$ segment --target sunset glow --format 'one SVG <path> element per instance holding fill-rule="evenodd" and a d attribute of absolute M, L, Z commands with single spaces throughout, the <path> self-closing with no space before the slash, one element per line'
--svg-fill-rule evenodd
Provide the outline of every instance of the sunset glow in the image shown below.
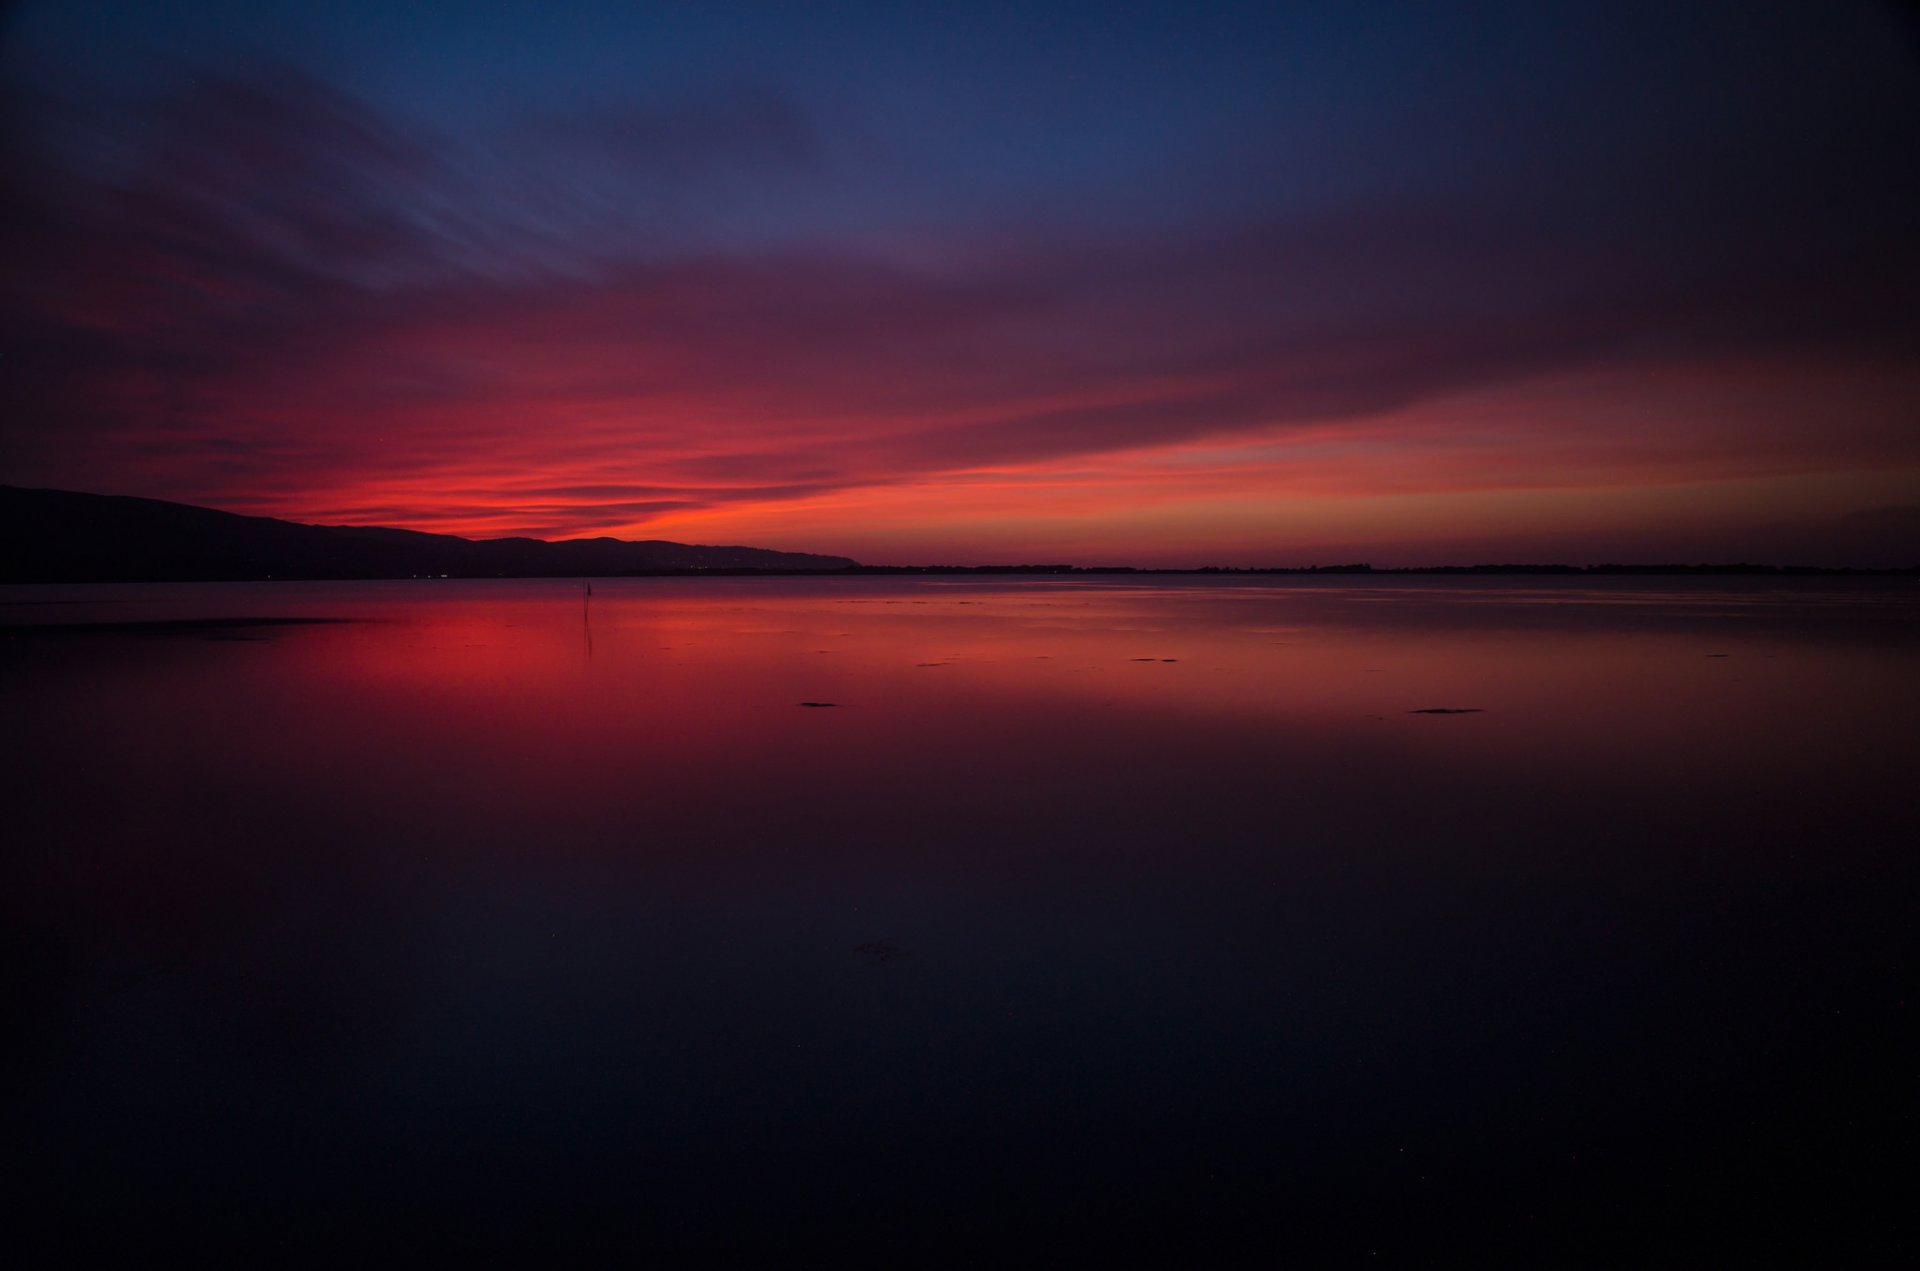
<path fill-rule="evenodd" d="M 0 482 L 164 498 L 314 523 L 387 525 L 471 536 L 663 538 L 846 554 L 871 563 L 1436 564 L 1497 560 L 1726 560 L 1904 566 L 1920 556 L 1920 349 L 1916 336 L 1918 75 L 1891 10 L 1876 6 L 1527 6 L 1447 19 L 1337 5 L 1086 12 L 987 6 L 939 25 L 886 9 L 830 20 L 787 7 L 639 12 L 505 5 L 482 23 L 428 5 L 376 30 L 362 5 L 264 17 L 216 6 L 176 24 L 134 5 L 26 5 L 7 29 L 7 268 Z"/>

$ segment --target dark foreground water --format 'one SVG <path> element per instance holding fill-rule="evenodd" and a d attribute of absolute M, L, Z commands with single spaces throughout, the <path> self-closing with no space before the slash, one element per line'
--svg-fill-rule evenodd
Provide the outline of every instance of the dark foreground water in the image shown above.
<path fill-rule="evenodd" d="M 1920 610 L 1912 583 L 1408 581 L 707 580 L 597 582 L 589 612 L 576 582 L 377 583 L 7 589 L 0 642 L 7 846 L 0 866 L 10 1228 L 64 1243 L 195 1265 L 241 1252 L 265 1264 L 361 1253 L 675 1265 L 1384 1265 L 1884 1265 L 1915 1254 L 1914 845 L 1920 842 Z"/>

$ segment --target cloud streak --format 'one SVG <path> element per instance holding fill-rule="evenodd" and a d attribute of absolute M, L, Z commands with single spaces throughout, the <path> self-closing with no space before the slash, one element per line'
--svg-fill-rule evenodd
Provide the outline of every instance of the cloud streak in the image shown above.
<path fill-rule="evenodd" d="M 1505 170 L 1328 211 L 1249 206 L 1153 227 L 1005 220 L 877 246 L 845 232 L 789 242 L 761 231 L 781 194 L 822 207 L 855 154 L 788 94 L 750 85 L 708 90 L 663 104 L 529 118 L 482 149 L 421 135 L 309 72 L 193 77 L 131 119 L 14 95 L 6 104 L 6 300 L 4 480 L 175 497 L 314 521 L 370 521 L 473 533 L 589 534 L 765 521 L 780 506 L 820 507 L 868 492 L 939 487 L 963 543 L 964 498 L 981 476 L 1100 469 L 1115 508 L 1153 482 L 1194 490 L 1196 452 L 1221 456 L 1202 483 L 1219 499 L 1621 485 L 1850 469 L 1920 468 L 1920 326 L 1910 302 L 1919 272 L 1913 107 L 1861 120 L 1836 146 L 1824 129 L 1680 155 L 1642 151 L 1533 185 Z"/>

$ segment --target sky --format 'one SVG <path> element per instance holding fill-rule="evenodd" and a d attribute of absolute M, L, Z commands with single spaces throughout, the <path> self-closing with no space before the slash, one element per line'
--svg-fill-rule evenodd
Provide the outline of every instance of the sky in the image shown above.
<path fill-rule="evenodd" d="M 1550 3 L 631 3 L 627 2 L 26 3 L 0 11 L 0 483 L 163 498 L 323 524 L 383 524 L 472 536 L 661 538 L 839 553 L 872 563 L 1053 563 L 1199 566 L 1736 560 L 1880 566 L 1920 561 L 1920 26 L 1895 3 Z"/>

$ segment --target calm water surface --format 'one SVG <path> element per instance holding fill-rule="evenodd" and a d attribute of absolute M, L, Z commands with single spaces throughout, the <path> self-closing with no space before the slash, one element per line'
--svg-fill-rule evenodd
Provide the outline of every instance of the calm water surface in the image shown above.
<path fill-rule="evenodd" d="M 0 592 L 6 810 L 4 1011 L 16 1211 L 72 1243 L 186 1262 L 237 1252 L 295 1260 L 376 1248 L 689 1264 L 925 1265 L 1006 1259 L 1088 1265 L 1124 1252 L 1164 1264 L 1701 1265 L 1735 1253 L 1869 1265 L 1916 1251 L 1907 1180 L 1915 1143 L 1911 933 L 1920 723 L 1920 605 L 1911 581 L 971 579 L 645 580 L 551 581 L 11 588 Z"/>

